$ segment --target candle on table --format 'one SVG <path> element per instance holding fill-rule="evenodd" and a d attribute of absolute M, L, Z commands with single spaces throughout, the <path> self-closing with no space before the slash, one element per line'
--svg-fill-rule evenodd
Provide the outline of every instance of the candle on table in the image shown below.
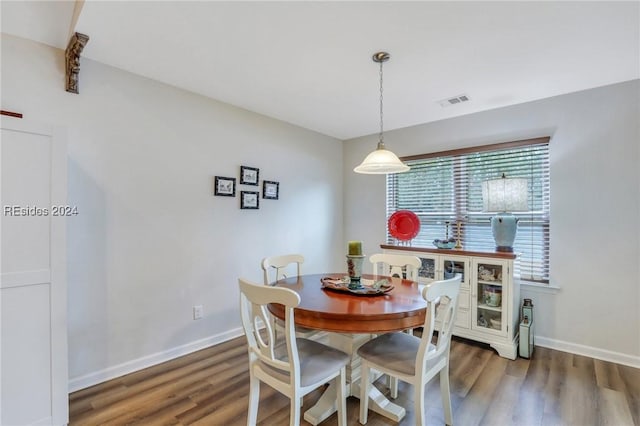
<path fill-rule="evenodd" d="M 362 255 L 362 245 L 361 241 L 349 241 L 348 246 L 348 254 L 351 255 Z"/>

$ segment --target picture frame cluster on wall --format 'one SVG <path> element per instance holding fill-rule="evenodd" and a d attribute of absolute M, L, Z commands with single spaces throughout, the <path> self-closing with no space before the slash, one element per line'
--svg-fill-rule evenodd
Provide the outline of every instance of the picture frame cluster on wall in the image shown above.
<path fill-rule="evenodd" d="M 214 196 L 236 197 L 236 177 L 215 176 L 214 187 Z M 239 182 L 241 185 L 256 186 L 260 186 L 260 172 L 259 168 L 252 167 L 241 165 L 240 170 Z M 260 205 L 260 190 L 240 190 L 240 209 L 259 209 Z M 279 182 L 268 180 L 262 180 L 262 198 L 270 200 L 279 200 Z"/>

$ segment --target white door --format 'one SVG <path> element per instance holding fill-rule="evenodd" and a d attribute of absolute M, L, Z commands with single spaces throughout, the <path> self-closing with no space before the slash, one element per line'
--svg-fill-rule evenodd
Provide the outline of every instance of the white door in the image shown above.
<path fill-rule="evenodd" d="M 66 296 L 66 252 L 65 229 L 66 179 L 66 150 L 62 138 L 51 127 L 32 124 L 20 119 L 2 117 L 0 148 L 2 211 L 0 215 L 1 262 L 0 297 L 0 425 L 46 424 L 61 425 L 68 423 Z"/>

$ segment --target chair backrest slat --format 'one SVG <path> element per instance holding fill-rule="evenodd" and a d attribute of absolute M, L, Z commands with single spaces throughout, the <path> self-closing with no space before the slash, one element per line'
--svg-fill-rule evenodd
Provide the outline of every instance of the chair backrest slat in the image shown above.
<path fill-rule="evenodd" d="M 415 256 L 379 253 L 370 256 L 369 260 L 373 265 L 374 274 L 378 274 L 380 272 L 382 275 L 403 277 L 403 271 L 406 275 L 406 279 L 417 281 L 418 277 L 418 273 L 421 266 L 421 260 Z"/>
<path fill-rule="evenodd" d="M 304 263 L 304 257 L 299 254 L 286 254 L 288 255 L 283 255 L 267 257 L 262 260 L 261 264 L 263 271 L 264 284 L 267 285 L 286 277 L 285 273 L 290 265 L 296 264 L 296 273 L 298 277 L 301 273 L 301 264 Z"/>

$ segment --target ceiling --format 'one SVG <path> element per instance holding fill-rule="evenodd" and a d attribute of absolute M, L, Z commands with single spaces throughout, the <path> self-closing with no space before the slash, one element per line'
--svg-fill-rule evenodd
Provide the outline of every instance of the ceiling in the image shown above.
<path fill-rule="evenodd" d="M 74 2 L 62 1 L 1 1 L 2 32 L 65 49 L 72 28 L 91 37 L 81 56 L 341 139 L 376 133 L 379 128 L 379 68 L 370 58 L 377 50 L 389 51 L 392 59 L 384 65 L 384 119 L 385 131 L 610 84 L 640 78 L 640 2 L 481 2 L 409 2 L 389 1 L 331 2 L 105 1 L 84 1 L 76 25 L 72 27 Z M 438 102 L 464 93 L 470 101 L 444 108 Z M 92 78 L 81 71 L 80 95 L 83 82 Z"/>

